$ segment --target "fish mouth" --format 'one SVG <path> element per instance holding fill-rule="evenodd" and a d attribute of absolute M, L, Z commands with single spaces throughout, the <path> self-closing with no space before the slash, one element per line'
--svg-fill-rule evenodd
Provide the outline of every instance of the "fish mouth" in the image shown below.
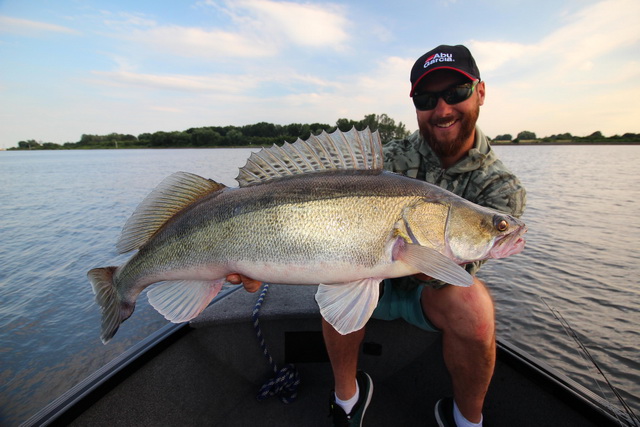
<path fill-rule="evenodd" d="M 526 227 L 522 226 L 515 230 L 511 233 L 498 237 L 493 247 L 489 253 L 489 257 L 495 259 L 504 258 L 519 253 L 524 249 L 526 241 L 525 240 L 524 235 L 527 231 Z"/>

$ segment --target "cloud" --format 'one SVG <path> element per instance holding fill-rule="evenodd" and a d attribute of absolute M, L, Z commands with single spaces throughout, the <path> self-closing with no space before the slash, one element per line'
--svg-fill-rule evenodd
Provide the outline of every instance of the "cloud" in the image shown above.
<path fill-rule="evenodd" d="M 137 30 L 126 36 L 133 41 L 141 43 L 161 52 L 167 52 L 173 55 L 204 59 L 243 58 L 256 58 L 272 56 L 277 53 L 276 47 L 252 34 L 245 34 L 214 29 L 206 29 L 177 26 L 160 26 L 146 30 Z"/>
<path fill-rule="evenodd" d="M 474 41 L 470 42 L 470 48 L 481 70 L 481 74 L 485 74 L 508 66 L 515 61 L 530 57 L 537 48 L 535 47 L 513 42 L 485 41 Z"/>
<path fill-rule="evenodd" d="M 310 87 L 306 92 L 290 93 L 268 101 L 273 105 L 278 105 L 278 109 L 268 113 L 274 116 L 273 121 L 281 122 L 283 117 L 295 117 L 297 121 L 334 123 L 338 118 L 359 119 L 368 114 L 387 114 L 396 121 L 401 121 L 410 129 L 415 129 L 416 125 L 414 110 L 409 97 L 409 88 L 408 73 L 415 60 L 391 56 L 379 59 L 366 73 L 345 74 L 338 80 L 332 81 L 330 85 Z"/>
<path fill-rule="evenodd" d="M 81 34 L 77 31 L 67 27 L 42 22 L 4 16 L 0 15 L 0 32 L 6 32 L 26 36 L 39 36 L 45 33 L 52 33 L 50 32 L 74 35 Z"/>
<path fill-rule="evenodd" d="M 330 3 L 319 5 L 263 0 L 227 1 L 222 6 L 217 2 L 210 1 L 203 3 L 220 10 L 229 17 L 229 23 L 208 27 L 192 27 L 176 25 L 163 25 L 143 16 L 127 14 L 107 17 L 103 22 L 115 32 L 116 37 L 124 38 L 135 44 L 141 44 L 156 51 L 184 57 L 212 60 L 223 60 L 227 58 L 257 58 L 274 57 L 292 48 L 344 50 L 349 37 L 346 30 L 349 26 L 344 7 Z"/>
<path fill-rule="evenodd" d="M 541 136 L 570 131 L 577 135 L 586 135 L 598 129 L 607 135 L 622 131 L 635 131 L 623 123 L 634 123 L 633 116 L 640 115 L 640 105 L 629 101 L 637 98 L 630 94 L 637 89 L 640 76 L 640 56 L 637 52 L 640 39 L 640 27 L 636 22 L 640 12 L 640 3 L 634 0 L 605 0 L 561 17 L 564 24 L 536 42 L 526 43 L 472 40 L 469 45 L 475 56 L 484 79 L 488 81 L 487 92 L 487 107 L 481 115 L 482 126 L 490 133 L 516 133 L 526 128 L 537 131 Z"/>
<path fill-rule="evenodd" d="M 278 87 L 309 86 L 319 89 L 330 90 L 336 90 L 342 86 L 338 83 L 309 74 L 299 73 L 294 70 L 268 70 L 255 74 L 248 73 L 242 74 L 219 74 L 202 76 L 194 75 L 180 75 L 176 74 L 168 75 L 145 73 L 139 73 L 125 69 L 115 71 L 92 71 L 93 75 L 98 77 L 97 83 L 104 85 L 126 87 L 134 87 L 159 91 L 166 90 L 189 93 L 210 94 L 244 94 L 255 97 L 256 90 L 261 87 L 278 86 Z M 292 90 L 280 90 L 277 92 L 288 93 Z"/>
<path fill-rule="evenodd" d="M 328 47 L 337 48 L 348 40 L 348 35 L 345 30 L 348 26 L 344 8 L 335 4 L 325 3 L 321 5 L 303 4 L 288 2 L 280 2 L 265 0 L 247 0 L 233 3 L 235 9 L 242 9 L 250 18 L 251 24 L 262 28 L 270 33 L 283 37 L 287 43 L 308 47 Z"/>
<path fill-rule="evenodd" d="M 120 28 L 126 31 L 127 30 L 133 27 L 153 27 L 157 25 L 156 21 L 141 13 L 136 13 L 120 12 L 114 13 L 106 10 L 102 10 L 101 13 L 103 17 L 103 23 L 112 28 Z"/>
<path fill-rule="evenodd" d="M 161 75 L 138 73 L 127 71 L 116 71 L 112 72 L 98 71 L 94 71 L 93 74 L 102 78 L 99 82 L 110 85 L 123 86 L 129 86 L 159 90 L 170 90 L 186 92 L 198 92 L 235 93 L 247 90 L 256 86 L 257 82 L 253 79 L 246 77 L 234 75 L 200 76 L 176 75 Z"/>
<path fill-rule="evenodd" d="M 640 28 L 637 24 L 637 18 L 640 14 L 640 3 L 634 0 L 607 0 L 585 8 L 575 14 L 564 17 L 566 24 L 539 41 L 531 44 L 511 42 L 471 40 L 470 45 L 479 63 L 482 72 L 493 73 L 503 76 L 510 70 L 512 75 L 520 81 L 527 77 L 540 83 L 559 84 L 575 84 L 587 80 L 592 73 L 602 69 L 597 65 L 606 60 L 609 53 L 637 44 L 640 39 Z"/>

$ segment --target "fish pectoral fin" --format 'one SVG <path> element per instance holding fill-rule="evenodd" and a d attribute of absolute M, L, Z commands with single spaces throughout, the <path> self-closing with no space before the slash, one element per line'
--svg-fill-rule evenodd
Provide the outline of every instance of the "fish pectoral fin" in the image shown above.
<path fill-rule="evenodd" d="M 425 274 L 436 279 L 458 286 L 469 287 L 473 282 L 473 277 L 463 268 L 450 259 L 434 249 L 428 247 L 415 244 L 406 244 L 401 253 L 399 254 L 398 259 L 410 265 Z"/>
<path fill-rule="evenodd" d="M 380 279 L 369 278 L 354 282 L 339 284 L 319 284 L 315 298 L 319 306 L 322 317 L 336 329 L 340 334 L 344 335 L 358 330 L 364 327 L 378 304 Z"/>
<path fill-rule="evenodd" d="M 147 294 L 148 300 L 153 307 L 168 320 L 174 323 L 180 323 L 193 319 L 206 308 L 213 298 L 217 295 L 226 279 L 219 279 L 214 281 L 169 281 L 160 283 L 153 287 Z"/>

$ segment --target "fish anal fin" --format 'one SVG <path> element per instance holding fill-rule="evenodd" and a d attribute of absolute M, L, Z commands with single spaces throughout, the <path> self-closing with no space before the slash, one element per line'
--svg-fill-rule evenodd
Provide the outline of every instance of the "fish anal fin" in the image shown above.
<path fill-rule="evenodd" d="M 467 287 L 473 284 L 473 277 L 463 268 L 447 257 L 436 250 L 428 247 L 415 244 L 405 244 L 397 255 L 397 259 L 415 268 L 425 274 L 436 279 L 449 283 L 453 285 Z"/>
<path fill-rule="evenodd" d="M 186 172 L 176 172 L 162 181 L 140 204 L 126 223 L 116 246 L 119 253 L 124 253 L 138 248 L 144 244 L 174 215 L 204 197 L 210 194 L 226 188 L 223 184 Z"/>
<path fill-rule="evenodd" d="M 315 172 L 323 172 L 341 170 L 358 170 L 383 171 L 383 156 L 381 139 L 377 131 L 372 133 L 368 127 L 362 131 L 357 131 L 354 126 L 349 132 L 336 131 L 330 134 L 324 131 L 319 135 L 312 135 L 306 140 L 299 139 L 292 144 L 286 143 L 281 147 L 275 145 L 252 154 L 245 165 L 240 170 L 236 179 L 241 187 L 257 184 L 278 178 Z"/>
<path fill-rule="evenodd" d="M 153 287 L 147 294 L 148 300 L 153 307 L 168 320 L 174 323 L 181 323 L 192 319 L 202 312 L 219 292 L 225 282 L 224 278 L 213 281 L 169 281 L 160 283 Z"/>
<path fill-rule="evenodd" d="M 315 298 L 319 306 L 322 317 L 336 329 L 340 334 L 344 335 L 358 330 L 364 327 L 378 304 L 379 290 L 379 284 L 382 279 L 368 278 L 359 281 L 341 284 L 319 284 Z"/>

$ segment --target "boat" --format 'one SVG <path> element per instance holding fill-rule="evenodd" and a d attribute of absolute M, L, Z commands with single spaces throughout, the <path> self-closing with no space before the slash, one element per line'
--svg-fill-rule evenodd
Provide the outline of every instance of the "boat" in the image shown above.
<path fill-rule="evenodd" d="M 251 295 L 238 286 L 224 290 L 201 315 L 187 323 L 167 325 L 140 342 L 44 408 L 22 425 L 29 426 L 51 425 L 88 426 L 330 426 L 328 403 L 333 380 L 322 338 L 320 316 L 314 297 L 316 286 L 265 285 L 261 293 Z M 360 367 L 372 377 L 374 384 L 373 398 L 364 418 L 363 426 L 435 426 L 434 405 L 438 399 L 453 394 L 442 357 L 439 334 L 426 332 L 402 321 L 384 321 L 370 319 L 360 357 Z M 485 403 L 484 412 L 485 426 L 580 426 L 639 426 L 635 418 L 505 340 L 498 340 L 496 369 Z M 274 377 L 300 380 L 296 390 L 279 395 L 271 387 Z"/>

